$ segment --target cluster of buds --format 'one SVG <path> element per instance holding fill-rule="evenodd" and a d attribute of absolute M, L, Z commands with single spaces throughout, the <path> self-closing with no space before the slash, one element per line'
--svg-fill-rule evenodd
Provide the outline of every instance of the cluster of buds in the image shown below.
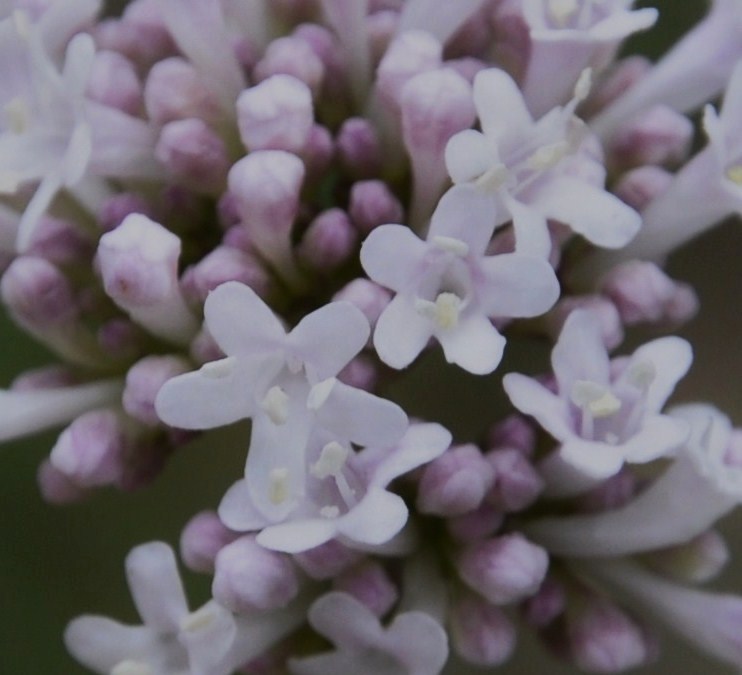
<path fill-rule="evenodd" d="M 692 347 L 676 335 L 658 336 L 624 357 L 610 354 L 636 324 L 668 332 L 692 318 L 699 304 L 693 289 L 662 270 L 667 254 L 730 215 L 742 213 L 742 0 L 714 0 L 707 16 L 654 66 L 635 56 L 616 59 L 624 39 L 655 24 L 659 12 L 614 0 L 132 0 L 118 17 L 102 17 L 101 0 L 11 0 L 0 4 L 0 106 L 0 289 L 4 308 L 17 325 L 58 357 L 59 363 L 21 374 L 0 396 L 0 440 L 62 427 L 37 476 L 45 500 L 64 505 L 106 488 L 137 490 L 159 477 L 168 457 L 199 434 L 249 418 L 245 467 L 219 502 L 184 524 L 179 553 L 188 569 L 213 577 L 211 600 L 191 611 L 171 545 L 145 542 L 126 557 L 126 575 L 142 626 L 86 614 L 71 621 L 64 638 L 72 658 L 101 675 L 220 675 L 292 672 L 434 675 L 506 664 L 516 650 L 519 629 L 531 629 L 556 656 L 585 672 L 619 672 L 654 661 L 659 651 L 653 625 L 663 623 L 713 659 L 742 668 L 742 597 L 703 590 L 730 557 L 714 523 L 742 501 L 742 431 L 708 402 L 666 407 L 676 385 L 692 365 Z M 407 368 L 425 358 L 447 380 L 459 371 L 501 383 L 505 393 L 470 435 L 453 434 L 451 392 Z M 425 391 L 434 404 L 425 416 L 392 400 L 398 382 Z M 693 112 L 705 104 L 701 123 L 709 143 L 692 156 Z M 503 354 L 520 340 L 524 371 L 502 373 Z M 553 343 L 550 367 L 537 345 Z"/>

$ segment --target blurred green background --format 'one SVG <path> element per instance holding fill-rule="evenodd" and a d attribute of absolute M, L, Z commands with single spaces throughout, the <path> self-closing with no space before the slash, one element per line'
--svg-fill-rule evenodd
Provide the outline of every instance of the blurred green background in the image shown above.
<path fill-rule="evenodd" d="M 37 466 L 53 445 L 55 432 L 0 447 L 0 658 L 0 675 L 84 674 L 67 656 L 60 637 L 67 621 L 80 613 L 93 612 L 135 621 L 123 575 L 123 559 L 133 545 L 158 538 L 176 545 L 181 527 L 196 510 L 215 506 L 226 488 L 241 472 L 244 455 L 244 427 L 237 426 L 211 435 L 209 444 L 198 442 L 175 455 L 161 479 L 153 486 L 133 495 L 105 491 L 86 503 L 61 508 L 44 505 L 38 494 L 35 477 Z M 695 285 L 703 302 L 700 315 L 681 332 L 694 344 L 696 357 L 692 373 L 681 383 L 675 401 L 710 400 L 728 412 L 737 423 L 742 425 L 742 340 L 742 315 L 739 309 L 742 286 L 739 259 L 742 248 L 742 227 L 737 221 L 721 227 L 676 254 L 671 261 L 670 273 Z M 27 367 L 51 362 L 46 355 L 0 316 L 0 386 Z M 650 40 L 645 35 L 634 42 L 649 53 L 657 53 L 672 35 L 679 33 L 701 13 L 702 2 L 668 0 L 643 4 L 670 8 Z M 662 661 L 645 673 L 722 673 L 727 671 L 699 658 L 683 645 L 668 641 Z M 526 639 L 518 659 L 506 671 L 516 673 L 569 672 L 550 661 L 543 661 L 531 640 Z M 742 537 L 737 533 L 742 517 L 731 517 L 723 524 L 737 558 L 742 560 Z M 194 607 L 208 595 L 208 579 L 189 577 Z M 734 562 L 723 581 L 726 587 L 742 592 L 742 568 L 735 570 Z M 466 412 L 474 419 L 485 413 L 490 403 L 486 399 Z"/>

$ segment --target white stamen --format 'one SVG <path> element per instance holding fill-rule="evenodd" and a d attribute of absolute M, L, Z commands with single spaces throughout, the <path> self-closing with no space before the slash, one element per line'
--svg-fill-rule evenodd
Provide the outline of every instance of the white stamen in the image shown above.
<path fill-rule="evenodd" d="M 548 10 L 557 25 L 564 27 L 572 16 L 577 12 L 579 5 L 577 0 L 548 0 Z"/>
<path fill-rule="evenodd" d="M 316 411 L 324 405 L 336 383 L 336 379 L 331 377 L 313 386 L 309 393 L 307 400 L 307 408 L 311 410 Z"/>
<path fill-rule="evenodd" d="M 425 300 L 418 298 L 415 302 L 415 309 L 420 315 L 433 321 L 442 329 L 449 329 L 453 328 L 457 325 L 461 306 L 461 299 L 453 293 L 445 292 L 438 295 L 435 302 Z"/>
<path fill-rule="evenodd" d="M 640 389 L 644 390 L 648 388 L 654 380 L 657 374 L 656 369 L 653 363 L 649 361 L 642 361 L 633 365 L 628 373 L 628 379 L 631 384 Z"/>
<path fill-rule="evenodd" d="M 574 88 L 574 97 L 576 101 L 580 102 L 585 100 L 588 96 L 592 87 L 592 68 L 585 68 L 581 73 Z"/>
<path fill-rule="evenodd" d="M 236 357 L 229 357 L 219 360 L 206 363 L 200 369 L 202 374 L 208 378 L 219 379 L 229 376 L 234 372 L 236 361 Z"/>
<path fill-rule="evenodd" d="M 488 191 L 496 191 L 506 183 L 510 177 L 510 173 L 505 165 L 501 163 L 497 163 L 480 176 L 475 182 L 476 185 L 481 188 Z"/>
<path fill-rule="evenodd" d="M 573 385 L 570 397 L 571 401 L 579 408 L 584 408 L 594 401 L 603 396 L 606 390 L 604 386 L 598 384 L 590 381 L 582 380 L 578 380 Z"/>
<path fill-rule="evenodd" d="M 207 627 L 215 620 L 215 612 L 210 607 L 204 607 L 194 612 L 189 614 L 180 621 L 180 630 L 188 632 L 194 632 Z"/>
<path fill-rule="evenodd" d="M 147 664 L 143 662 L 131 660 L 125 660 L 115 665 L 110 672 L 110 675 L 155 675 L 155 671 Z"/>
<path fill-rule="evenodd" d="M 737 185 L 742 186 L 742 165 L 737 165 L 731 167 L 726 170 L 726 177 L 731 181 Z"/>
<path fill-rule="evenodd" d="M 269 500 L 275 505 L 279 505 L 285 502 L 289 498 L 288 471 L 285 467 L 277 468 L 270 471 L 269 478 L 270 483 L 268 493 Z"/>
<path fill-rule="evenodd" d="M 336 441 L 332 441 L 323 447 L 318 460 L 311 468 L 312 475 L 320 479 L 322 479 L 339 474 L 348 459 L 349 454 L 349 450 Z"/>
<path fill-rule="evenodd" d="M 29 127 L 30 113 L 29 106 L 25 100 L 19 97 L 15 97 L 5 105 L 4 112 L 8 129 L 13 133 L 17 134 L 21 134 Z"/>
<path fill-rule="evenodd" d="M 433 245 L 442 250 L 453 254 L 462 258 L 466 256 L 469 252 L 469 245 L 458 239 L 451 237 L 437 235 L 432 238 Z"/>
<path fill-rule="evenodd" d="M 622 404 L 620 400 L 609 391 L 606 390 L 605 395 L 587 405 L 594 418 L 603 418 L 612 416 L 621 409 Z"/>
<path fill-rule="evenodd" d="M 278 386 L 272 386 L 269 390 L 261 403 L 262 408 L 274 424 L 281 425 L 285 423 L 288 417 L 289 411 L 289 396 Z"/>
<path fill-rule="evenodd" d="M 567 141 L 559 141 L 554 143 L 542 146 L 537 150 L 528 158 L 527 163 L 528 168 L 535 170 L 545 170 L 553 167 L 570 152 L 570 147 Z"/>
<path fill-rule="evenodd" d="M 337 506 L 325 506 L 320 509 L 320 514 L 323 518 L 332 519 L 339 517 L 340 511 Z"/>

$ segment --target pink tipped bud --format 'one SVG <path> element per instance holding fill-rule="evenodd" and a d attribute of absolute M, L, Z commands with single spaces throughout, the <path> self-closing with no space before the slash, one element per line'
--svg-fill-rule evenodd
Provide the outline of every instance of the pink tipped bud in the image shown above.
<path fill-rule="evenodd" d="M 88 490 L 78 485 L 65 474 L 59 470 L 48 460 L 44 460 L 39 467 L 37 474 L 37 482 L 43 499 L 51 504 L 60 505 L 72 503 L 80 501 L 88 496 Z"/>
<path fill-rule="evenodd" d="M 143 90 L 142 85 L 133 63 L 119 52 L 103 50 L 96 53 L 87 87 L 87 96 L 91 99 L 109 107 L 115 108 L 134 116 L 141 114 L 143 104 Z"/>
<path fill-rule="evenodd" d="M 134 193 L 129 193 L 124 192 L 114 195 L 107 199 L 103 204 L 97 216 L 97 220 L 101 230 L 107 232 L 112 230 L 119 226 L 128 215 L 135 214 L 140 214 L 154 219 L 155 212 L 154 208 L 142 197 Z"/>
<path fill-rule="evenodd" d="M 198 193 L 219 195 L 224 189 L 230 164 L 225 143 L 202 119 L 190 118 L 169 122 L 163 126 L 155 150 L 155 156 L 169 171 L 174 179 Z"/>
<path fill-rule="evenodd" d="M 679 293 L 683 293 L 685 287 L 667 276 L 654 262 L 631 260 L 612 269 L 603 279 L 602 290 L 615 304 L 624 323 L 628 325 L 645 322 L 654 323 L 667 322 L 676 308 L 675 301 Z"/>
<path fill-rule="evenodd" d="M 140 214 L 132 214 L 117 228 L 101 237 L 98 250 L 98 259 L 106 293 L 118 304 L 124 307 L 152 305 L 171 294 L 177 285 L 177 267 L 181 246 L 180 239 L 161 225 Z"/>
<path fill-rule="evenodd" d="M 523 615 L 527 623 L 537 629 L 542 629 L 550 625 L 565 611 L 567 604 L 567 595 L 564 586 L 549 575 L 544 581 L 538 591 L 523 604 Z"/>
<path fill-rule="evenodd" d="M 372 561 L 366 561 L 344 572 L 333 581 L 333 588 L 351 595 L 373 612 L 377 617 L 381 617 L 388 612 L 397 601 L 399 596 L 398 590 L 383 567 L 379 563 Z"/>
<path fill-rule="evenodd" d="M 397 31 L 399 24 L 399 11 L 395 11 L 384 9 L 376 12 L 370 12 L 366 20 L 366 29 L 371 59 L 372 63 L 379 63 L 386 53 Z"/>
<path fill-rule="evenodd" d="M 528 457 L 532 455 L 535 448 L 536 438 L 536 433 L 532 425 L 521 415 L 513 414 L 491 427 L 487 434 L 487 447 L 494 449 L 506 447 L 515 448 Z"/>
<path fill-rule="evenodd" d="M 160 25 L 124 18 L 120 20 L 107 19 L 94 26 L 94 37 L 98 48 L 120 53 L 132 61 L 144 71 L 162 59 L 173 54 L 175 49 L 172 39 L 166 30 Z"/>
<path fill-rule="evenodd" d="M 77 485 L 84 487 L 92 487 L 113 484 L 121 477 L 123 469 L 122 465 L 127 441 L 121 418 L 111 410 L 95 410 L 82 415 L 63 431 L 51 452 L 50 458 L 51 464 Z"/>
<path fill-rule="evenodd" d="M 102 349 L 107 353 L 123 359 L 132 359 L 144 351 L 144 343 L 146 336 L 142 330 L 127 318 L 116 317 L 102 324 L 97 333 L 97 340 Z"/>
<path fill-rule="evenodd" d="M 654 569 L 665 575 L 683 582 L 698 583 L 705 583 L 717 577 L 730 560 L 730 552 L 723 537 L 716 530 L 709 530 L 687 542 L 679 545 L 649 553 L 644 556 L 644 560 Z"/>
<path fill-rule="evenodd" d="M 373 329 L 373 327 L 381 314 L 391 300 L 391 294 L 387 290 L 375 283 L 365 278 L 359 278 L 350 282 L 333 296 L 333 300 L 350 302 L 363 312 Z"/>
<path fill-rule="evenodd" d="M 453 647 L 457 654 L 469 663 L 480 666 L 497 666 L 507 661 L 514 651 L 516 640 L 516 629 L 501 609 L 472 594 L 467 594 L 454 603 L 449 616 L 450 628 Z"/>
<path fill-rule="evenodd" d="M 506 448 L 487 453 L 486 459 L 493 471 L 495 476 L 494 484 L 486 497 L 494 506 L 507 512 L 516 512 L 525 509 L 535 501 L 544 488 L 544 481 L 528 459 L 519 451 L 513 448 Z"/>
<path fill-rule="evenodd" d="M 455 517 L 446 520 L 447 530 L 453 539 L 461 543 L 467 544 L 481 541 L 494 535 L 501 526 L 504 520 L 504 513 L 484 501 L 477 509 L 468 513 Z"/>
<path fill-rule="evenodd" d="M 350 361 L 338 374 L 338 380 L 355 388 L 374 393 L 379 380 L 379 368 L 377 362 L 372 358 L 366 355 L 361 354 Z"/>
<path fill-rule="evenodd" d="M 44 258 L 53 263 L 59 265 L 74 263 L 88 264 L 94 250 L 91 240 L 81 232 L 79 228 L 69 221 L 49 216 L 42 216 L 37 225 L 32 237 L 28 251 L 29 255 Z"/>
<path fill-rule="evenodd" d="M 258 84 L 243 91 L 237 101 L 238 126 L 242 142 L 249 151 L 274 149 L 298 153 L 306 143 L 314 120 L 311 90 L 304 82 L 290 75 L 279 74 L 269 77 Z"/>
<path fill-rule="evenodd" d="M 66 387 L 79 383 L 79 380 L 71 370 L 64 366 L 60 365 L 54 365 L 28 370 L 21 373 L 13 379 L 9 389 L 15 391 L 33 391 L 41 389 L 50 389 Z"/>
<path fill-rule="evenodd" d="M 160 125 L 177 119 L 198 118 L 212 122 L 218 120 L 221 114 L 217 97 L 210 91 L 195 68 L 188 62 L 178 57 L 172 57 L 159 62 L 150 71 L 145 84 L 144 93 L 145 106 L 150 120 Z"/>
<path fill-rule="evenodd" d="M 568 613 L 567 633 L 572 658 L 579 668 L 589 672 L 608 673 L 616 673 L 647 663 L 653 656 L 653 649 L 648 637 L 639 625 L 612 603 L 599 598 L 592 598 L 576 611 Z"/>
<path fill-rule="evenodd" d="M 19 322 L 41 330 L 48 327 L 66 324 L 74 320 L 77 315 L 77 307 L 70 283 L 60 270 L 46 259 L 29 256 L 16 257 L 5 272 L 0 283 L 0 290 L 3 301 L 11 313 Z"/>
<path fill-rule="evenodd" d="M 171 378 L 190 370 L 191 366 L 185 359 L 175 356 L 149 356 L 135 363 L 129 370 L 126 376 L 126 382 L 122 398 L 123 407 L 130 416 L 148 426 L 157 426 L 161 423 L 155 411 L 154 402 L 157 394 L 164 383 Z"/>
<path fill-rule="evenodd" d="M 383 181 L 377 180 L 367 180 L 354 183 L 351 189 L 349 201 L 349 214 L 353 223 L 364 236 L 376 227 L 382 224 L 394 224 L 403 222 L 404 211 L 400 202 Z"/>
<path fill-rule="evenodd" d="M 645 165 L 657 165 L 676 164 L 687 156 L 693 136 L 693 124 L 687 117 L 664 105 L 656 105 L 631 119 L 619 127 L 611 139 L 609 150 L 611 162 L 619 167 L 627 168 Z"/>
<path fill-rule="evenodd" d="M 595 512 L 616 509 L 628 503 L 635 495 L 639 486 L 636 474 L 629 470 L 621 470 L 620 472 L 609 478 L 592 490 L 579 497 L 578 501 L 581 508 L 589 512 Z"/>
<path fill-rule="evenodd" d="M 299 581 L 294 567 L 287 555 L 268 550 L 258 545 L 252 536 L 243 536 L 221 549 L 216 557 L 212 593 L 216 600 L 234 612 L 241 613 L 285 607 L 299 592 Z"/>
<path fill-rule="evenodd" d="M 314 95 L 318 93 L 323 81 L 325 68 L 321 60 L 305 40 L 295 37 L 282 37 L 274 40 L 269 44 L 262 59 L 256 65 L 253 72 L 256 81 L 261 82 L 275 75 L 281 74 L 290 75 L 304 83 Z"/>
<path fill-rule="evenodd" d="M 445 516 L 455 516 L 473 511 L 478 508 L 495 479 L 495 473 L 476 446 L 471 444 L 451 448 L 424 467 L 418 488 L 417 507 L 420 512 Z"/>
<path fill-rule="evenodd" d="M 304 146 L 301 150 L 300 155 L 306 165 L 307 171 L 307 176 L 310 183 L 317 184 L 324 177 L 325 172 L 332 161 L 335 153 L 335 144 L 331 133 L 325 126 L 314 124 L 311 128 Z"/>
<path fill-rule="evenodd" d="M 198 572 L 213 574 L 215 562 L 218 553 L 226 546 L 236 540 L 240 536 L 224 526 L 216 513 L 212 511 L 202 511 L 189 520 L 181 533 L 180 542 L 180 553 L 184 563 L 189 569 Z"/>
<path fill-rule="evenodd" d="M 458 570 L 461 577 L 472 589 L 478 592 L 494 604 L 499 605 L 514 603 L 531 596 L 538 590 L 548 570 L 549 558 L 545 550 L 529 541 L 520 534 L 514 533 L 477 543 L 464 550 L 458 557 Z"/>
<path fill-rule="evenodd" d="M 251 287 L 260 297 L 265 298 L 269 296 L 273 288 L 272 278 L 266 270 L 264 266 L 254 255 L 250 255 L 230 246 L 218 246 L 197 263 L 186 270 L 181 281 L 183 290 L 187 297 L 195 304 L 203 303 L 210 292 L 223 283 L 230 281 L 238 281 Z M 245 228 L 237 228 L 243 232 Z"/>
<path fill-rule="evenodd" d="M 349 118 L 343 123 L 338 132 L 337 143 L 339 158 L 345 169 L 355 176 L 361 178 L 369 178 L 378 174 L 381 168 L 381 149 L 377 131 L 370 121 L 364 118 Z"/>
<path fill-rule="evenodd" d="M 601 295 L 585 295 L 581 296 L 569 296 L 560 301 L 547 316 L 547 324 L 550 335 L 556 340 L 565 322 L 571 313 L 579 308 L 590 311 L 597 320 L 600 329 L 601 339 L 607 350 L 611 350 L 618 346 L 623 341 L 624 333 L 621 315 L 613 302 Z"/>
<path fill-rule="evenodd" d="M 666 191 L 673 179 L 673 174 L 660 167 L 654 166 L 643 166 L 632 170 L 623 175 L 615 188 L 616 195 L 635 210 L 642 211 L 652 201 Z"/>
<path fill-rule="evenodd" d="M 358 239 L 358 233 L 353 227 L 347 215 L 342 209 L 332 208 L 319 214 L 310 224 L 304 234 L 297 250 L 298 257 L 306 266 L 320 272 L 330 272 L 348 260 L 357 247 Z"/>
<path fill-rule="evenodd" d="M 311 578 L 317 580 L 326 580 L 337 576 L 361 560 L 361 554 L 345 546 L 336 540 L 331 540 L 326 543 L 304 552 L 294 555 L 294 560 L 301 569 Z"/>

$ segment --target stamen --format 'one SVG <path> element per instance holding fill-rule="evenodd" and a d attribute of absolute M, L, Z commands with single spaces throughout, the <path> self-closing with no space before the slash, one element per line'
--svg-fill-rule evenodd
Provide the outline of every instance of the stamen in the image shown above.
<path fill-rule="evenodd" d="M 618 398 L 609 391 L 606 390 L 605 394 L 600 398 L 591 402 L 588 406 L 589 410 L 595 418 L 602 418 L 611 416 L 620 410 L 622 403 Z"/>
<path fill-rule="evenodd" d="M 226 358 L 206 363 L 201 368 L 202 374 L 208 378 L 219 379 L 229 376 L 234 372 L 236 361 L 236 357 L 228 357 Z"/>
<path fill-rule="evenodd" d="M 110 672 L 110 675 L 155 675 L 155 671 L 147 664 L 143 662 L 131 660 L 125 660 L 115 665 Z"/>
<path fill-rule="evenodd" d="M 577 11 L 579 7 L 578 0 L 549 0 L 548 5 L 549 12 L 557 25 L 561 27 L 564 27 Z"/>
<path fill-rule="evenodd" d="M 272 504 L 279 505 L 285 502 L 289 498 L 288 471 L 285 467 L 277 468 L 270 471 L 269 478 L 270 484 L 268 492 L 268 497 Z"/>
<path fill-rule="evenodd" d="M 18 134 L 22 134 L 29 127 L 30 111 L 27 102 L 23 99 L 19 97 L 15 97 L 4 106 L 4 112 L 8 129 L 13 133 Z"/>
<path fill-rule="evenodd" d="M 267 393 L 261 404 L 262 409 L 266 412 L 268 416 L 274 424 L 281 425 L 285 423 L 288 417 L 289 396 L 278 386 L 273 386 Z"/>
<path fill-rule="evenodd" d="M 506 166 L 501 163 L 497 163 L 481 175 L 475 182 L 476 186 L 488 191 L 496 191 L 506 183 L 510 177 L 510 173 Z"/>
<path fill-rule="evenodd" d="M 742 186 L 742 165 L 737 165 L 729 168 L 726 172 L 726 177 L 731 181 L 737 185 Z"/>
<path fill-rule="evenodd" d="M 432 240 L 433 245 L 442 250 L 453 254 L 462 258 L 466 256 L 469 252 L 469 246 L 464 242 L 456 238 L 438 235 L 433 237 Z"/>
<path fill-rule="evenodd" d="M 311 468 L 312 475 L 320 479 L 322 479 L 339 474 L 346 462 L 349 455 L 349 450 L 336 441 L 333 441 L 324 446 L 317 462 Z"/>
<path fill-rule="evenodd" d="M 453 293 L 445 292 L 438 295 L 435 302 L 425 300 L 418 298 L 415 303 L 415 309 L 421 315 L 433 321 L 442 329 L 449 329 L 453 328 L 457 325 L 461 304 L 461 299 Z"/>
<path fill-rule="evenodd" d="M 588 96 L 592 87 L 592 68 L 585 68 L 581 73 L 574 88 L 574 99 L 578 102 L 584 101 Z"/>
<path fill-rule="evenodd" d="M 570 148 L 569 144 L 565 141 L 559 141 L 554 143 L 542 146 L 529 157 L 526 163 L 528 167 L 533 170 L 545 170 L 553 167 L 562 159 L 569 154 Z"/>
<path fill-rule="evenodd" d="M 180 628 L 182 631 L 193 632 L 203 629 L 210 625 L 214 620 L 215 614 L 211 608 L 207 607 L 202 608 L 189 614 L 180 621 Z"/>

